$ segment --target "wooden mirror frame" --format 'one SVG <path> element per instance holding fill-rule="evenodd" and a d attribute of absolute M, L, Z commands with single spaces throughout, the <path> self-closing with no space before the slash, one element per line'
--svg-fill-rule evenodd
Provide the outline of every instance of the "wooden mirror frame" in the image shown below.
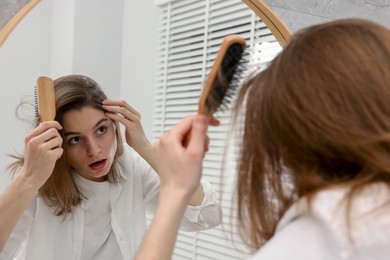
<path fill-rule="evenodd" d="M 291 32 L 288 28 L 278 16 L 270 9 L 268 5 L 261 0 L 242 0 L 248 7 L 252 9 L 267 26 L 273 34 L 281 46 L 283 47 L 291 36 Z M 0 48 L 4 42 L 9 35 L 15 27 L 33 7 L 37 5 L 41 0 L 31 0 L 16 13 L 5 25 L 0 31 Z"/>
<path fill-rule="evenodd" d="M 272 11 L 268 5 L 261 0 L 242 0 L 248 7 L 252 9 L 265 24 L 270 30 L 277 40 L 282 47 L 284 47 L 291 36 L 291 32 L 281 19 Z"/>
<path fill-rule="evenodd" d="M 4 42 L 9 35 L 15 27 L 25 16 L 30 10 L 40 2 L 40 0 L 31 0 L 18 11 L 11 19 L 7 21 L 5 25 L 1 28 L 0 33 L 0 48 Z"/>

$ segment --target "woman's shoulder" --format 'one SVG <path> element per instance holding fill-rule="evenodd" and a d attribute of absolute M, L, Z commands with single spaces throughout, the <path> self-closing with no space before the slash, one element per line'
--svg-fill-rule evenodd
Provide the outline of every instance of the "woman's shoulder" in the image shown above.
<path fill-rule="evenodd" d="M 387 238 L 390 237 L 390 224 L 389 220 L 390 210 L 390 188 L 384 184 L 371 184 L 359 192 L 354 195 L 349 203 L 347 199 L 351 190 L 347 187 L 336 187 L 323 190 L 317 193 L 309 202 L 307 198 L 302 198 L 295 203 L 286 213 L 281 220 L 278 225 L 276 233 L 283 234 L 288 233 L 292 230 L 296 230 L 299 235 L 294 237 L 296 243 L 299 239 L 310 238 L 303 243 L 310 243 L 310 241 L 316 241 L 320 238 L 327 247 L 335 249 L 340 258 L 340 254 L 357 259 L 363 255 L 373 253 L 374 248 L 381 249 L 388 255 L 390 254 L 390 248 L 387 250 Z M 366 234 L 370 234 L 368 238 Z M 380 255 L 378 259 L 382 259 Z"/>
<path fill-rule="evenodd" d="M 249 260 L 266 260 L 271 259 L 276 260 L 293 259 L 310 260 L 315 259 L 319 260 L 338 259 L 337 254 L 337 244 L 333 242 L 332 235 L 327 231 L 325 226 L 321 225 L 316 219 L 301 214 L 300 216 L 292 219 L 281 228 L 276 231 L 272 238 L 265 243 Z"/>
<path fill-rule="evenodd" d="M 344 216 L 349 211 L 354 216 L 365 215 L 376 210 L 388 211 L 390 210 L 390 188 L 387 184 L 380 183 L 369 185 L 359 192 L 353 194 L 350 203 L 347 202 L 350 194 L 350 187 L 333 187 L 322 190 L 315 194 L 310 200 L 305 197 L 301 198 L 290 207 L 283 218 L 286 218 L 290 220 L 303 215 L 310 215 L 328 221 L 334 222 L 336 216 Z"/>
<path fill-rule="evenodd" d="M 381 215 L 390 215 L 390 187 L 384 183 L 375 183 L 366 186 L 359 191 L 352 193 L 350 187 L 337 187 L 324 190 L 315 195 L 311 204 L 310 204 L 313 215 L 328 222 L 335 222 L 335 216 L 341 223 L 339 224 L 347 224 L 348 220 L 344 216 L 350 215 L 351 224 L 362 221 L 371 221 L 374 213 L 376 218 Z"/>

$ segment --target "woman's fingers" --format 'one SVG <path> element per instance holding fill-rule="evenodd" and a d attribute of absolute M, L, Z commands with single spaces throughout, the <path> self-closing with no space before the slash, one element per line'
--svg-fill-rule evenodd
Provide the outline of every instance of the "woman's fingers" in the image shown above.
<path fill-rule="evenodd" d="M 127 123 L 132 120 L 130 120 L 127 118 L 123 116 L 116 114 L 118 113 L 106 112 L 105 115 L 109 118 L 122 124 L 126 126 L 127 126 Z"/>
<path fill-rule="evenodd" d="M 198 116 L 189 116 L 180 121 L 176 126 L 169 131 L 164 133 L 159 140 L 154 143 L 154 147 L 157 152 L 157 166 L 158 172 L 161 178 L 161 185 L 167 187 L 173 187 L 173 189 L 179 189 L 186 192 L 189 199 L 198 187 L 201 176 L 202 164 L 202 159 L 207 148 L 207 130 L 209 123 L 207 116 L 196 115 Z M 188 145 L 183 144 L 183 141 L 187 136 L 190 131 L 191 134 Z"/>
<path fill-rule="evenodd" d="M 209 120 L 209 125 L 214 126 L 219 126 L 220 125 L 220 121 L 214 117 L 211 117 Z"/>
<path fill-rule="evenodd" d="M 103 108 L 106 112 L 105 115 L 109 118 L 124 125 L 126 129 L 125 134 L 126 138 L 126 142 L 138 152 L 150 146 L 150 144 L 145 135 L 141 122 L 141 117 L 139 112 L 129 105 L 126 101 L 122 100 L 104 100 L 103 103 Z"/>
<path fill-rule="evenodd" d="M 191 136 L 187 149 L 189 151 L 197 154 L 199 153 L 203 156 L 204 152 L 208 149 L 207 146 L 208 148 L 207 142 L 208 144 L 207 130 L 209 122 L 207 117 L 203 116 L 196 116 L 193 121 L 192 124 Z"/>
<path fill-rule="evenodd" d="M 103 108 L 110 112 L 115 113 L 119 113 L 123 115 L 127 114 L 133 116 L 137 116 L 135 117 L 141 118 L 141 117 L 140 113 L 126 102 L 127 101 L 121 100 L 115 100 L 109 99 L 103 101 Z"/>
<path fill-rule="evenodd" d="M 163 143 L 167 142 L 168 144 L 175 140 L 178 140 L 182 147 L 188 150 L 197 151 L 207 151 L 208 147 L 208 141 L 207 130 L 209 122 L 207 117 L 202 115 L 197 115 L 195 116 L 188 116 L 183 119 L 172 129 L 164 134 L 162 139 Z M 188 141 L 184 145 L 183 141 Z M 189 146 L 191 143 L 191 147 Z"/>
<path fill-rule="evenodd" d="M 62 144 L 63 140 L 58 130 L 62 129 L 58 122 L 49 121 L 42 123 L 25 137 L 25 146 L 23 172 L 28 177 L 30 182 L 38 187 L 42 186 L 52 173 L 55 163 L 61 156 L 63 152 Z"/>
<path fill-rule="evenodd" d="M 120 115 L 125 118 L 131 121 L 139 121 L 140 119 L 140 115 L 137 111 L 137 113 L 134 113 L 130 111 L 126 108 L 125 107 L 111 106 L 105 106 L 104 104 L 103 109 L 109 113 L 110 114 Z"/>
<path fill-rule="evenodd" d="M 61 145 L 63 140 L 59 134 L 51 134 L 51 129 L 39 136 L 32 138 L 26 145 L 26 152 L 29 153 L 28 157 L 36 158 L 41 161 L 49 160 L 56 160 L 61 156 L 55 156 L 55 158 L 51 157 L 52 156 L 46 157 L 45 156 L 52 153 L 60 155 L 62 154 L 62 149 Z"/>
<path fill-rule="evenodd" d="M 52 150 L 57 148 L 61 148 L 62 143 L 63 139 L 58 135 L 56 136 L 54 136 L 47 139 L 42 144 L 42 148 L 46 150 Z"/>
<path fill-rule="evenodd" d="M 127 109 L 133 113 L 137 114 L 137 113 L 139 114 L 137 110 L 135 109 L 124 100 L 123 100 L 108 99 L 103 101 L 103 105 L 112 106 L 118 106 L 127 108 Z"/>
<path fill-rule="evenodd" d="M 26 135 L 25 139 L 25 143 L 29 142 L 32 139 L 41 135 L 46 132 L 50 129 L 52 129 L 53 130 L 49 131 L 49 134 L 46 133 L 46 137 L 48 135 L 54 135 L 57 133 L 58 135 L 58 131 L 56 130 L 61 130 L 62 128 L 62 127 L 58 122 L 54 121 L 47 121 L 39 124 L 39 126 L 37 127 L 28 134 Z"/>
<path fill-rule="evenodd" d="M 29 140 L 26 144 L 26 146 L 33 150 L 42 149 L 42 151 L 47 151 L 58 148 L 61 148 L 62 142 L 63 140 L 57 130 L 53 128 L 50 128 L 41 134 L 37 136 L 35 136 L 29 139 Z"/>
<path fill-rule="evenodd" d="M 141 125 L 141 117 L 139 112 L 129 105 L 126 101 L 122 100 L 105 100 L 103 103 L 103 108 L 106 112 L 106 116 L 109 118 L 114 120 L 124 125 L 124 126 L 132 128 Z M 135 125 L 131 124 L 134 123 Z"/>

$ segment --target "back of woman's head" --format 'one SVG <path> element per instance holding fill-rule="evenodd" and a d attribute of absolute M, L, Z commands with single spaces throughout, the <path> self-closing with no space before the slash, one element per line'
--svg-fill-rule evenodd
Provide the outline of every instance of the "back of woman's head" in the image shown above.
<path fill-rule="evenodd" d="M 248 218 L 255 233 L 252 238 L 253 245 L 258 246 L 273 234 L 276 222 L 295 198 L 311 194 L 323 188 L 337 184 L 347 184 L 356 190 L 371 182 L 390 181 L 390 31 L 379 25 L 364 20 L 346 19 L 331 22 L 310 27 L 295 34 L 285 48 L 272 62 L 268 68 L 251 79 L 245 84 L 240 95 L 239 106 L 246 99 L 246 107 L 244 137 L 239 172 L 239 203 L 242 220 Z M 260 217 L 253 216 L 261 211 L 266 212 Z M 285 185 L 287 179 L 291 185 Z M 270 194 L 277 200 L 270 199 Z"/>

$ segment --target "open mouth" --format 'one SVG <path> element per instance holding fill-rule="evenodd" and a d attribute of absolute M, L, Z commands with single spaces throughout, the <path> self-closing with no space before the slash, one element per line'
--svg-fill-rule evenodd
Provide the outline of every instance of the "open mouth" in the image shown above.
<path fill-rule="evenodd" d="M 94 170 L 98 170 L 104 168 L 105 164 L 106 166 L 106 161 L 108 160 L 104 159 L 103 160 L 97 161 L 93 163 L 89 164 L 90 165 L 88 166 Z"/>

